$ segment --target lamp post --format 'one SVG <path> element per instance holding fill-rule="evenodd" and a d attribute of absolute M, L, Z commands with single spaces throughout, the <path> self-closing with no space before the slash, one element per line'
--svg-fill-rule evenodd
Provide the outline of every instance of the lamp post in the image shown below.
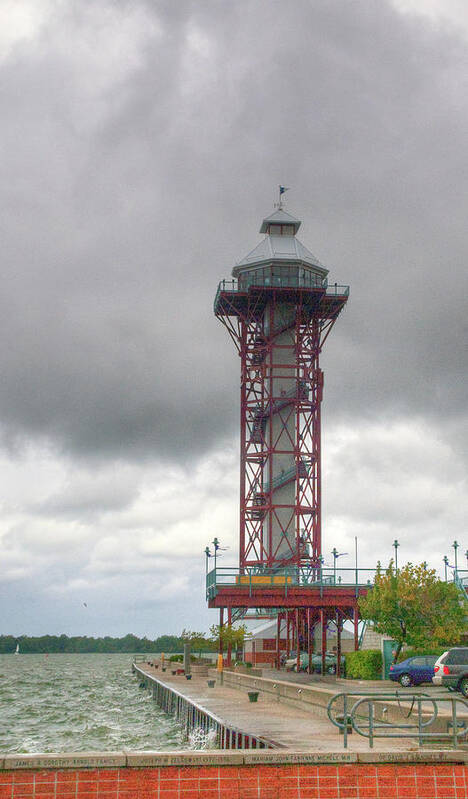
<path fill-rule="evenodd" d="M 210 556 L 211 558 L 211 553 L 209 547 L 207 546 L 204 551 L 205 552 L 206 570 L 206 575 L 208 572 L 208 563 Z"/>
<path fill-rule="evenodd" d="M 447 555 L 444 555 L 443 559 L 445 570 L 445 582 L 447 582 L 447 567 L 449 563 Z"/>
<path fill-rule="evenodd" d="M 453 549 L 454 547 L 455 555 L 455 574 L 457 578 L 458 574 L 457 576 L 458 569 L 457 552 L 457 551 L 459 547 L 460 546 L 456 540 L 455 540 L 452 545 Z"/>
<path fill-rule="evenodd" d="M 400 545 L 397 539 L 395 539 L 393 543 L 393 545 L 395 552 L 395 573 L 399 572 L 398 571 L 398 567 L 397 552 L 398 548 Z"/>
<path fill-rule="evenodd" d="M 216 571 L 216 566 L 217 552 L 220 546 L 219 541 L 217 538 L 218 537 L 215 537 L 212 543 L 214 547 L 214 567 Z"/>
<path fill-rule="evenodd" d="M 334 569 L 334 584 L 336 584 L 336 562 L 339 557 L 345 555 L 349 554 L 345 552 L 343 552 L 339 553 L 336 548 L 335 546 L 332 551 L 332 553 L 334 560 L 334 565 L 333 563 Z M 341 577 L 339 577 L 339 582 L 341 582 Z"/>
<path fill-rule="evenodd" d="M 336 585 L 336 561 L 338 556 L 338 552 L 335 546 L 332 551 L 332 553 L 334 560 L 333 564 L 334 572 L 334 585 Z"/>

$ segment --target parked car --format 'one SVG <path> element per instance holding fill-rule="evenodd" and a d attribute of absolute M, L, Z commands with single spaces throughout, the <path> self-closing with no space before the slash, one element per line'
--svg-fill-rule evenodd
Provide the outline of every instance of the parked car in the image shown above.
<path fill-rule="evenodd" d="M 434 668 L 439 656 L 435 655 L 425 655 L 412 657 L 398 663 L 390 666 L 389 679 L 395 681 L 399 681 L 402 686 L 406 687 L 432 681 L 434 674 Z"/>
<path fill-rule="evenodd" d="M 335 654 L 327 652 L 325 656 L 325 671 L 329 674 L 336 674 L 337 666 L 337 659 Z M 312 673 L 321 673 L 322 667 L 322 658 L 321 653 L 314 653 L 312 656 Z M 293 656 L 284 662 L 286 670 L 291 670 L 297 673 L 297 656 Z M 307 652 L 300 652 L 300 671 L 307 671 L 309 659 Z M 345 665 L 345 659 L 343 655 L 341 658 L 341 668 L 343 674 Z"/>
<path fill-rule="evenodd" d="M 448 650 L 441 655 L 436 662 L 434 668 L 434 676 L 432 681 L 435 685 L 444 686 L 453 691 L 460 691 L 464 697 L 468 697 L 468 647 L 455 647 Z"/>

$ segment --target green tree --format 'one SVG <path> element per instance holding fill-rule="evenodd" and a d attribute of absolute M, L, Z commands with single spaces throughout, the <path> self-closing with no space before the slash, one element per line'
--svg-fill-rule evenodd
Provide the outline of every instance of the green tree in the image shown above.
<path fill-rule="evenodd" d="M 213 651 L 214 647 L 213 642 L 206 637 L 204 633 L 187 630 L 184 629 L 181 634 L 181 638 L 184 644 L 190 643 L 192 652 L 198 652 L 200 658 L 203 651 Z"/>
<path fill-rule="evenodd" d="M 388 567 L 384 572 L 378 564 L 374 586 L 365 597 L 359 599 L 359 611 L 362 619 L 372 622 L 376 632 L 388 635 L 396 641 L 397 646 L 394 658 L 395 663 L 403 645 L 408 645 L 418 649 L 451 646 L 459 642 L 463 631 L 468 608 L 466 600 L 462 597 L 455 584 L 442 581 L 437 577 L 435 570 L 426 568 L 425 564 L 415 565 L 408 563 L 396 573 L 391 560 Z"/>
<path fill-rule="evenodd" d="M 238 627 L 234 627 L 231 625 L 226 624 L 221 627 L 218 625 L 212 625 L 210 629 L 210 638 L 214 647 L 219 648 L 220 636 L 223 642 L 223 647 L 231 646 L 234 651 L 241 650 L 244 645 L 245 639 L 248 634 L 246 625 L 239 625 Z"/>

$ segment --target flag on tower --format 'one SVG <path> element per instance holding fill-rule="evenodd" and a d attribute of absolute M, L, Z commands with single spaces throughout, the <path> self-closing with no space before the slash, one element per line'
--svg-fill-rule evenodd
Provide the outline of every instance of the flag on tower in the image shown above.
<path fill-rule="evenodd" d="M 280 196 L 284 193 L 289 190 L 289 187 L 285 187 L 280 185 L 279 188 Z"/>

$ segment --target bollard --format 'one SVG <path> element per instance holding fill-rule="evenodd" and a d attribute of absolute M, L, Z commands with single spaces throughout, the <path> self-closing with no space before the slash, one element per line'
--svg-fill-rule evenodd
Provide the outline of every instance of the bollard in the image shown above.
<path fill-rule="evenodd" d="M 217 663 L 217 670 L 219 678 L 220 684 L 223 684 L 223 667 L 224 667 L 222 654 L 218 654 Z"/>

